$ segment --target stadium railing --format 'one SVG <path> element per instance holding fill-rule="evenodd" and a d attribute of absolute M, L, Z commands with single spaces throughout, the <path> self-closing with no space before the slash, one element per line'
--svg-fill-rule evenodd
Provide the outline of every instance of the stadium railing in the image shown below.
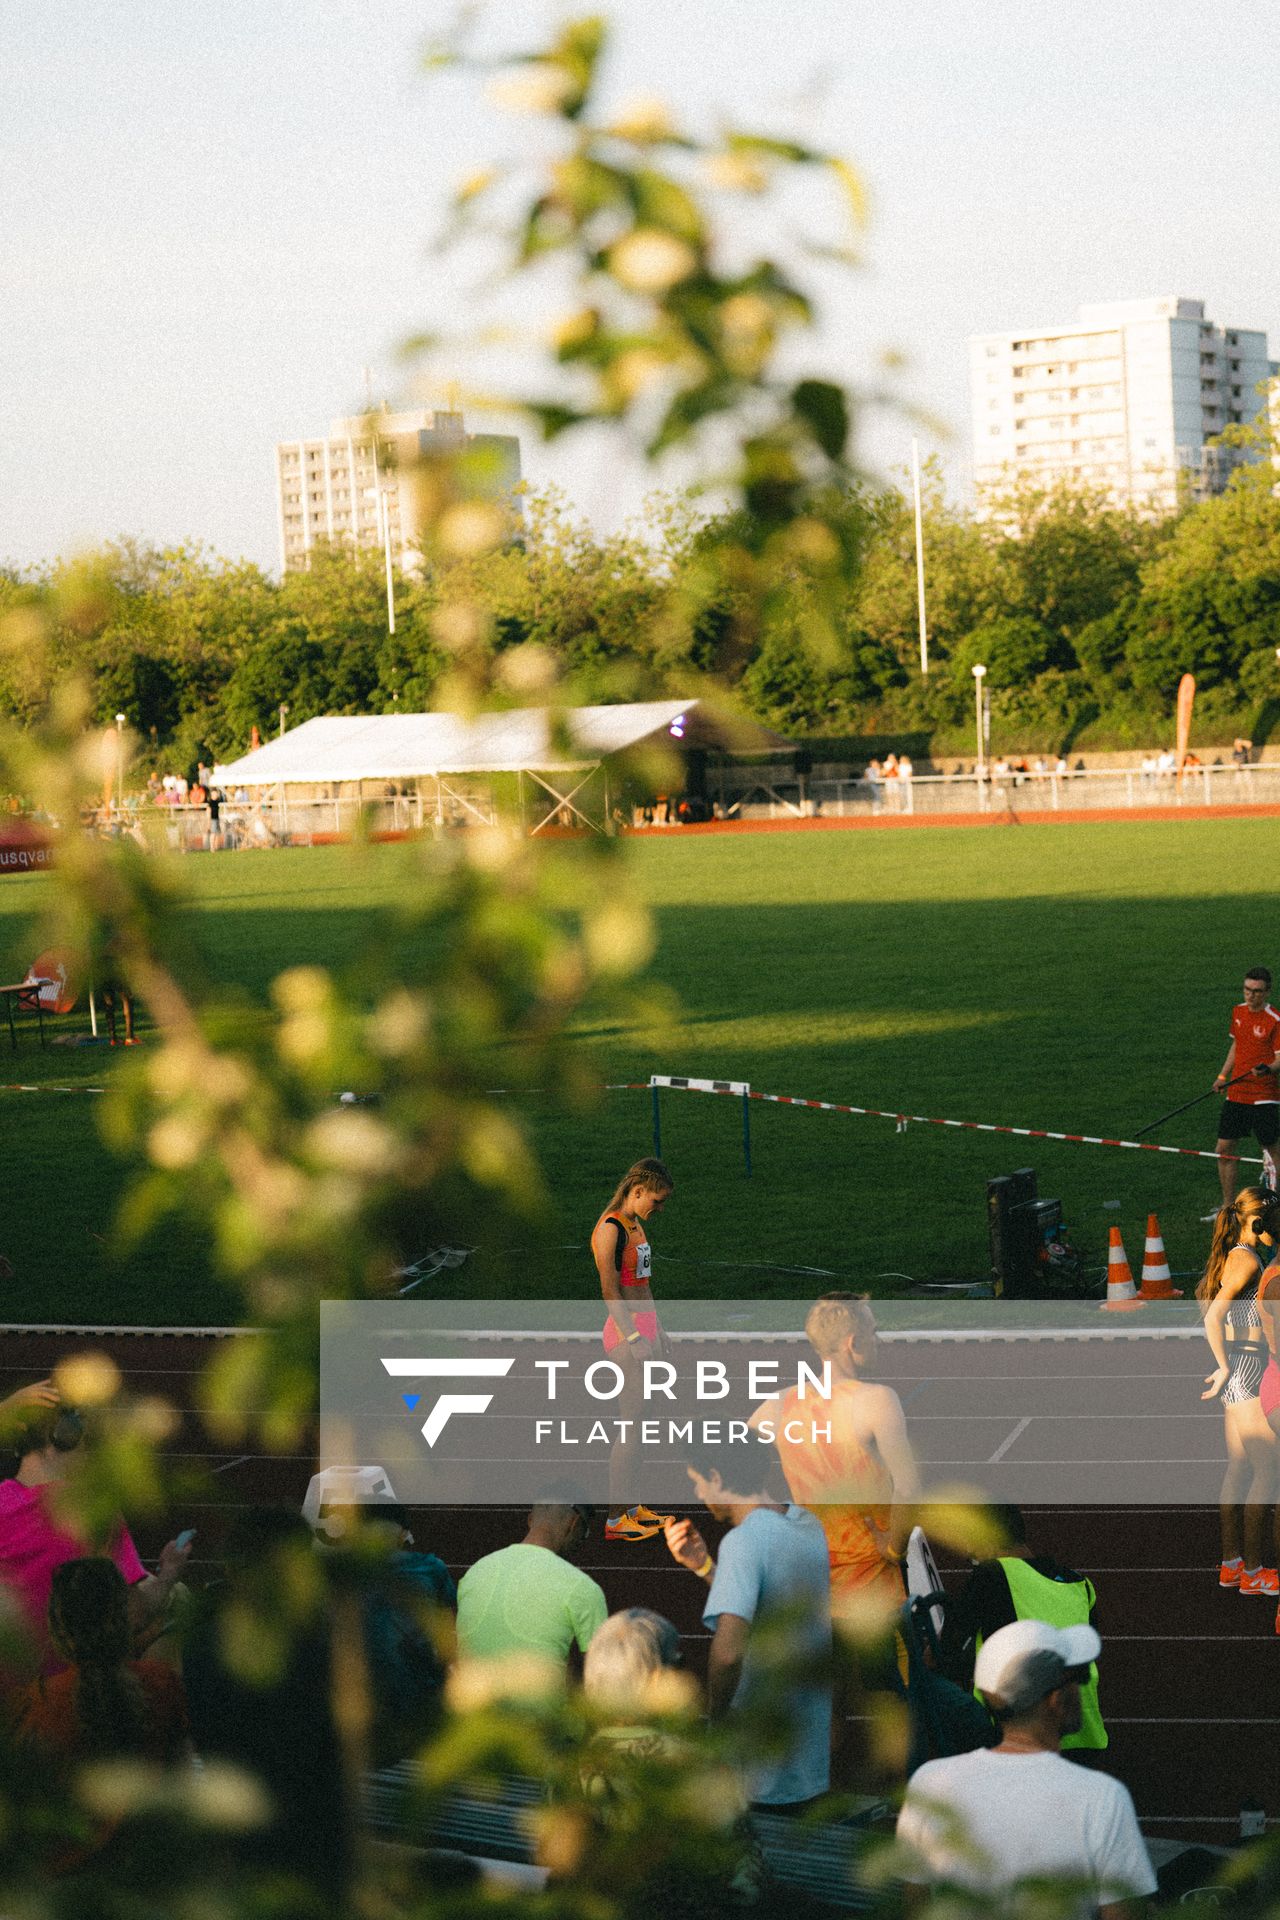
<path fill-rule="evenodd" d="M 1207 810 L 1245 805 L 1280 806 L 1280 766 L 1211 765 L 1188 770 L 1181 779 L 1140 767 L 997 773 L 990 764 L 980 778 L 974 773 L 923 774 L 873 785 L 864 778 L 822 777 L 799 782 L 794 775 L 773 771 L 769 782 L 726 788 L 725 812 L 738 820 L 980 813 L 1083 811 L 1109 809 Z M 136 834 L 155 850 L 194 851 L 208 849 L 213 832 L 222 848 L 321 843 L 350 835 L 360 822 L 374 835 L 407 834 L 439 827 L 456 828 L 493 820 L 492 798 L 481 790 L 401 794 L 359 800 L 354 795 L 301 800 L 266 794 L 261 801 L 224 799 L 216 831 L 205 807 L 128 805 L 113 824 Z"/>
<path fill-rule="evenodd" d="M 795 782 L 779 781 L 781 800 L 743 805 L 741 816 L 784 818 L 797 812 L 841 816 L 1003 811 L 1046 811 L 1137 808 L 1199 809 L 1245 805 L 1280 805 L 1280 766 L 1204 766 L 1186 771 L 1182 779 L 1140 767 L 996 773 L 990 763 L 983 773 L 923 774 L 874 786 L 863 779 L 813 779 L 802 797 Z"/>

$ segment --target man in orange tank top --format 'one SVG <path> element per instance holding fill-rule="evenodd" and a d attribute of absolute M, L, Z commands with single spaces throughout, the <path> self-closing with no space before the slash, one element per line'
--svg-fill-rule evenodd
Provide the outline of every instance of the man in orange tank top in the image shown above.
<path fill-rule="evenodd" d="M 867 1693 L 884 1691 L 900 1697 L 906 1654 L 895 1626 L 906 1597 L 901 1561 L 920 1489 L 918 1468 L 907 1434 L 900 1400 L 892 1388 L 861 1377 L 875 1359 L 875 1319 L 867 1297 L 835 1292 L 819 1299 L 807 1315 L 805 1332 L 819 1359 L 830 1365 L 831 1399 L 793 1389 L 778 1400 L 764 1401 L 751 1422 L 770 1422 L 793 1501 L 810 1509 L 823 1527 L 830 1557 L 834 1668 L 833 1765 L 847 1783 L 881 1769 L 883 1757 L 853 1734 L 855 1722 L 876 1721 Z M 812 1439 L 809 1429 L 830 1424 L 831 1440 Z"/>
<path fill-rule="evenodd" d="M 833 1618 L 864 1630 L 876 1622 L 886 1625 L 906 1598 L 899 1563 L 911 1523 L 910 1504 L 919 1498 L 919 1475 L 898 1396 L 891 1387 L 861 1377 L 875 1356 L 875 1320 L 867 1298 L 835 1292 L 818 1299 L 806 1319 L 806 1335 L 821 1361 L 830 1363 L 832 1394 L 829 1403 L 811 1392 L 802 1399 L 794 1388 L 777 1402 L 764 1402 L 752 1421 L 772 1423 L 782 1465 L 794 1501 L 813 1510 L 826 1532 L 831 1559 Z M 832 1441 L 787 1438 L 787 1427 L 808 1429 L 814 1422 L 832 1426 Z"/>

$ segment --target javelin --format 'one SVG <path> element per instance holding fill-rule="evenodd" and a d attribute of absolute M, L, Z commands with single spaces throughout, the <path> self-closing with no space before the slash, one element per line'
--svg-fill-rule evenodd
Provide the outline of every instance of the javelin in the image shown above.
<path fill-rule="evenodd" d="M 1143 1135 L 1155 1129 L 1168 1120 L 1186 1111 L 1218 1093 L 1222 1093 L 1243 1080 L 1255 1077 L 1256 1069 L 1251 1068 L 1245 1072 L 1235 1076 L 1232 1080 L 1225 1082 L 1221 1088 L 1213 1087 L 1207 1092 L 1168 1112 L 1135 1133 L 1134 1138 L 1141 1139 Z"/>

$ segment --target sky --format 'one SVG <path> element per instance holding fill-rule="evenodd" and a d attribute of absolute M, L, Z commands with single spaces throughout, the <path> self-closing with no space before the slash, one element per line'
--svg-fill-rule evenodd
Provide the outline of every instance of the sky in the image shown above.
<path fill-rule="evenodd" d="M 463 329 L 474 309 L 461 264 L 431 251 L 452 185 L 481 165 L 528 149 L 537 131 L 488 104 L 474 80 L 423 73 L 420 50 L 455 14 L 431 0 L 48 0 L 38 7 L 0 4 L 0 563 L 29 567 L 121 535 L 164 545 L 188 540 L 277 568 L 274 443 L 318 434 L 373 395 L 446 404 L 447 393 L 407 394 L 398 343 L 425 328 Z M 689 124 L 711 131 L 728 121 L 835 149 L 861 171 L 871 202 L 859 270 L 821 273 L 823 323 L 806 363 L 862 390 L 878 386 L 887 349 L 906 357 L 894 390 L 937 424 L 918 429 L 960 499 L 968 489 L 967 337 L 1070 320 L 1081 302 L 1172 294 L 1205 299 L 1210 319 L 1269 331 L 1271 356 L 1280 358 L 1280 249 L 1273 244 L 1280 164 L 1273 58 L 1280 0 L 1230 8 L 1220 0 L 1019 0 L 920 0 L 894 9 L 862 0 L 615 0 L 605 87 L 610 103 L 660 95 Z M 558 486 L 600 527 L 636 512 L 657 477 L 596 447 L 548 449 L 525 439 L 525 477 Z M 483 12 L 480 33 L 493 47 L 533 47 L 567 10 L 535 0 L 508 0 Z M 904 468 L 914 427 L 900 409 L 867 409 L 859 442 L 863 464 L 880 475 Z M 824 216 L 817 201 L 798 210 L 807 227 Z"/>

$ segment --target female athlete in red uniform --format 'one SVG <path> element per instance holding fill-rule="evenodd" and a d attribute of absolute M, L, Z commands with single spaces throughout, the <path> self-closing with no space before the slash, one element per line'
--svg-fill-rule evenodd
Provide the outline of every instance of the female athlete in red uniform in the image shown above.
<path fill-rule="evenodd" d="M 633 1432 L 643 1413 L 643 1361 L 665 1353 L 665 1342 L 659 1326 L 650 1285 L 652 1253 L 643 1223 L 661 1210 L 675 1187 L 671 1175 L 661 1160 L 646 1157 L 627 1170 L 593 1232 L 591 1245 L 608 1314 L 603 1331 L 604 1350 L 624 1369 L 624 1386 L 618 1402 L 618 1418 L 631 1421 Z M 668 1516 L 657 1515 L 633 1501 L 634 1444 L 619 1442 L 613 1449 L 610 1467 L 611 1513 L 606 1522 L 606 1540 L 643 1540 L 658 1532 Z"/>

